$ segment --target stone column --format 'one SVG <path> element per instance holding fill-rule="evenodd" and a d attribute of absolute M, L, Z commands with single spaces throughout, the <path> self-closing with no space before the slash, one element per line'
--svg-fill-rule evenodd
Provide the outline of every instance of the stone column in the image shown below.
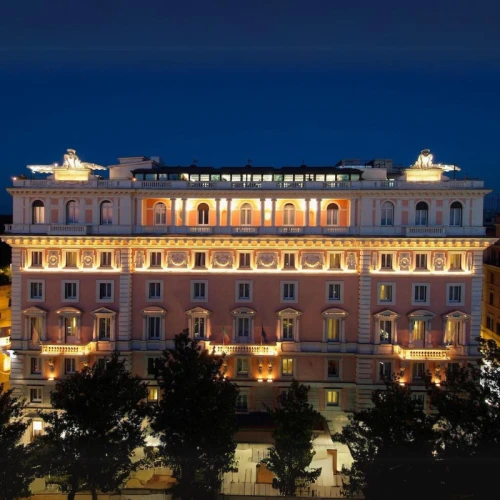
<path fill-rule="evenodd" d="M 309 219 L 310 205 L 310 199 L 306 199 L 305 202 L 306 202 L 305 215 L 305 221 L 304 226 L 307 227 L 308 227 L 310 223 Z"/>
<path fill-rule="evenodd" d="M 218 198 L 214 201 L 216 201 L 216 227 L 219 227 L 220 225 L 220 198 Z"/>
<path fill-rule="evenodd" d="M 183 226 L 187 226 L 187 200 L 186 198 L 182 198 L 183 207 L 182 210 L 182 224 Z"/>
<path fill-rule="evenodd" d="M 272 214 L 271 223 L 272 227 L 276 227 L 276 200 L 274 197 L 272 200 Z"/>
<path fill-rule="evenodd" d="M 174 228 L 176 225 L 176 198 L 171 198 L 171 213 L 170 224 L 171 228 Z"/>
<path fill-rule="evenodd" d="M 232 204 L 232 200 L 231 198 L 227 198 L 227 219 L 226 224 L 227 226 L 231 226 L 232 224 L 231 225 Z"/>
<path fill-rule="evenodd" d="M 317 203 L 316 220 L 316 226 L 319 227 L 321 226 L 321 204 L 322 200 L 321 199 L 317 199 Z"/>
<path fill-rule="evenodd" d="M 260 222 L 260 226 L 263 227 L 265 226 L 265 199 L 260 199 L 261 203 Z"/>

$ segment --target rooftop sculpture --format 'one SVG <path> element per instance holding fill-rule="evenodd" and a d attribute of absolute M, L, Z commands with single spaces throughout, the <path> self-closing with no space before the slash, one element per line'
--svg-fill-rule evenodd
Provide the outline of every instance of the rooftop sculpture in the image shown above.
<path fill-rule="evenodd" d="M 433 163 L 433 156 L 430 151 L 430 149 L 423 149 L 418 157 L 416 161 L 410 168 L 419 169 L 434 169 L 438 168 L 444 171 L 460 171 L 460 168 L 454 165 L 441 164 L 437 164 Z"/>
<path fill-rule="evenodd" d="M 75 149 L 67 149 L 67 153 L 63 155 L 64 160 L 61 166 L 56 163 L 49 165 L 28 165 L 27 168 L 34 172 L 43 173 L 53 173 L 57 171 L 68 170 L 78 171 L 101 170 L 107 170 L 106 167 L 94 164 L 95 163 L 82 162 L 76 154 Z"/>

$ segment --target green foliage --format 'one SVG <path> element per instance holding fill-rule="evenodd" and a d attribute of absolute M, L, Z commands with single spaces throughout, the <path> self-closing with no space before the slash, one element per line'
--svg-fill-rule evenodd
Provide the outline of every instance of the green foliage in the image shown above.
<path fill-rule="evenodd" d="M 308 402 L 308 395 L 310 388 L 293 380 L 289 389 L 278 397 L 279 406 L 275 409 L 267 408 L 276 426 L 273 435 L 275 443 L 273 447 L 269 449 L 269 457 L 261 461 L 274 474 L 273 487 L 279 490 L 281 495 L 295 496 L 297 489 L 305 488 L 316 480 L 321 473 L 321 468 L 307 470 L 315 454 L 313 450 L 314 426 L 322 421 L 322 416 Z"/>
<path fill-rule="evenodd" d="M 161 442 L 160 452 L 171 469 L 176 480 L 172 493 L 177 497 L 188 499 L 213 497 L 220 489 L 223 474 L 234 469 L 235 444 L 234 437 L 237 428 L 235 408 L 238 391 L 237 386 L 225 378 L 221 371 L 223 359 L 201 348 L 198 340 L 189 339 L 189 334 L 185 331 L 175 336 L 175 349 L 164 351 L 162 360 L 157 367 L 157 378 L 162 394 L 152 421 L 152 427 Z"/>
<path fill-rule="evenodd" d="M 334 441 L 347 445 L 354 460 L 351 469 L 342 469 L 347 479 L 341 492 L 346 496 L 355 496 L 362 494 L 367 499 L 425 498 L 430 492 L 437 493 L 435 487 L 439 480 L 432 467 L 432 454 L 435 435 L 433 430 L 434 418 L 426 415 L 416 400 L 412 398 L 410 389 L 395 380 L 386 380 L 386 389 L 374 391 L 372 397 L 373 407 L 349 415 L 349 422 L 340 433 L 336 433 L 333 437 Z"/>
<path fill-rule="evenodd" d="M 145 445 L 145 431 L 142 424 L 149 410 L 145 402 L 147 395 L 147 385 L 139 378 L 131 375 L 119 359 L 118 353 L 114 353 L 103 369 L 96 365 L 90 367 L 86 366 L 79 372 L 57 382 L 55 389 L 51 394 L 51 402 L 54 409 L 59 411 L 39 414 L 46 423 L 45 433 L 36 440 L 36 450 L 42 475 L 56 476 L 55 480 L 68 494 L 68 498 L 74 498 L 75 493 L 82 490 L 91 490 L 93 498 L 97 498 L 97 491 L 108 492 L 116 491 L 138 465 L 131 460 L 135 449 Z"/>
<path fill-rule="evenodd" d="M 12 500 L 29 495 L 29 485 L 34 476 L 33 471 L 29 463 L 29 453 L 28 448 L 19 443 L 30 422 L 21 420 L 22 412 L 24 408 L 24 403 L 12 396 L 12 390 L 4 391 L 3 384 L 0 384 L 0 500 Z"/>
<path fill-rule="evenodd" d="M 436 465 L 442 472 L 441 481 L 449 495 L 467 495 L 467 498 L 488 498 L 496 487 L 496 475 L 500 469 L 500 350 L 493 340 L 479 339 L 482 358 L 478 364 L 446 372 L 446 376 L 439 387 L 428 383 L 429 392 L 432 404 L 437 413 Z M 482 478 L 476 481 L 463 481 L 465 477 Z"/>

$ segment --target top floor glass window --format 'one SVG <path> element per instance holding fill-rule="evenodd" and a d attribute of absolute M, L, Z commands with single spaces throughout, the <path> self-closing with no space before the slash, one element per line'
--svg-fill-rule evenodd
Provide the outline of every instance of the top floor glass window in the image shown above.
<path fill-rule="evenodd" d="M 251 225 L 252 221 L 252 213 L 251 206 L 249 203 L 245 203 L 241 206 L 240 211 L 240 224 L 243 225 Z"/>
<path fill-rule="evenodd" d="M 462 204 L 456 201 L 451 204 L 450 209 L 450 226 L 462 226 Z"/>
<path fill-rule="evenodd" d="M 111 202 L 109 201 L 105 201 L 101 203 L 100 212 L 100 224 L 103 225 L 108 225 L 113 223 L 113 206 Z"/>
<path fill-rule="evenodd" d="M 295 225 L 295 208 L 293 204 L 289 203 L 288 203 L 284 205 L 283 214 L 283 224 L 286 225 L 291 225 L 291 226 Z"/>
<path fill-rule="evenodd" d="M 35 224 L 41 224 L 45 223 L 45 209 L 44 204 L 41 200 L 37 200 L 33 202 L 32 207 L 32 223 Z"/>
<path fill-rule="evenodd" d="M 390 202 L 387 201 L 382 204 L 381 209 L 381 225 L 384 226 L 393 226 L 394 224 L 394 205 Z"/>
<path fill-rule="evenodd" d="M 161 203 L 156 203 L 154 207 L 154 225 L 166 225 L 166 206 L 164 203 L 160 202 Z"/>
<path fill-rule="evenodd" d="M 209 223 L 209 208 L 207 204 L 205 203 L 201 203 L 198 207 L 198 224 L 201 225 L 208 225 Z"/>
<path fill-rule="evenodd" d="M 335 226 L 339 224 L 339 209 L 338 205 L 334 203 L 330 203 L 327 207 L 327 217 L 326 224 L 329 226 Z"/>
<path fill-rule="evenodd" d="M 428 224 L 428 206 L 426 202 L 420 202 L 416 204 L 415 219 L 415 225 L 420 226 L 427 226 Z"/>
<path fill-rule="evenodd" d="M 70 200 L 66 205 L 66 224 L 77 224 L 79 221 L 79 204 L 74 200 Z"/>

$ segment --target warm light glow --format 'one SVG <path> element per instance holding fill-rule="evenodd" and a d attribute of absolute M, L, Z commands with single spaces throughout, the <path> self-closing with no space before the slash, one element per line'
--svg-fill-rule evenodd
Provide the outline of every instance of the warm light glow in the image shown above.
<path fill-rule="evenodd" d="M 271 221 L 271 213 L 268 211 L 266 211 L 265 214 L 265 220 L 269 221 L 270 219 Z"/>
<path fill-rule="evenodd" d="M 11 358 L 8 356 L 4 356 L 3 365 L 3 371 L 6 372 L 10 372 L 11 368 Z"/>
<path fill-rule="evenodd" d="M 41 349 L 41 355 L 73 355 L 80 356 L 87 355 L 92 352 L 96 352 L 96 342 L 91 342 L 85 345 L 46 344 L 42 344 Z"/>
<path fill-rule="evenodd" d="M 262 377 L 261 379 L 260 377 L 258 380 L 259 383 L 262 383 L 263 381 Z"/>
<path fill-rule="evenodd" d="M 33 420 L 33 431 L 41 431 L 43 428 L 42 421 L 38 420 Z"/>
<path fill-rule="evenodd" d="M 268 382 L 270 383 L 274 381 L 273 380 L 272 378 L 268 378 L 267 381 Z"/>

